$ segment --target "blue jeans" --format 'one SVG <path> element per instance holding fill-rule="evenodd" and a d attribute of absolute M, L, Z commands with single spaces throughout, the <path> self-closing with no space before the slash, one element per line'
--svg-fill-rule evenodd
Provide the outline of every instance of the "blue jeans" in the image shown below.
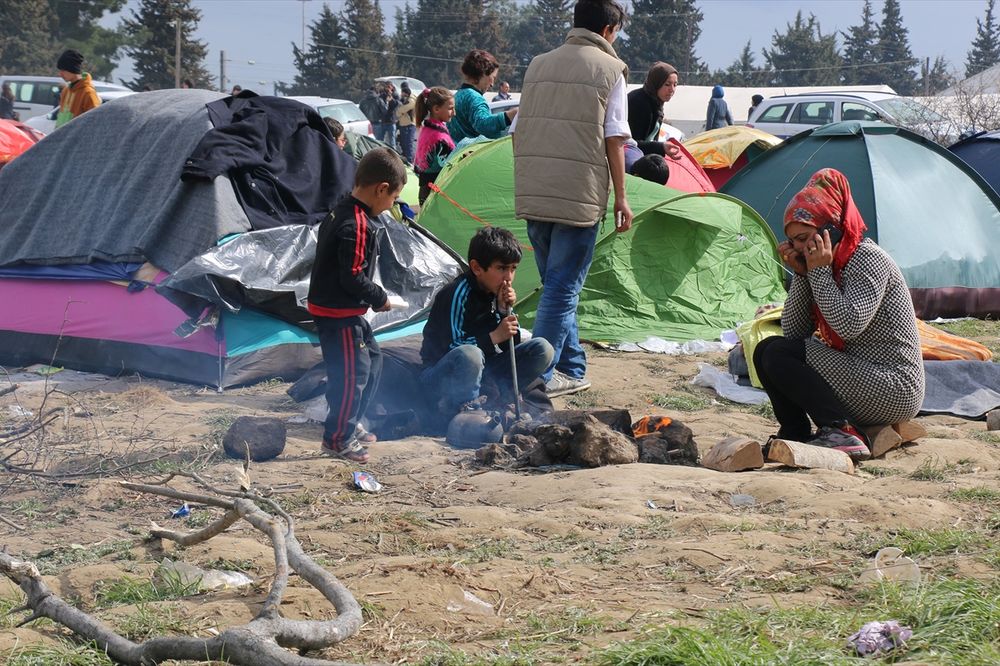
<path fill-rule="evenodd" d="M 395 150 L 397 149 L 396 140 L 396 133 L 397 125 L 394 123 L 383 123 L 378 126 L 381 130 L 376 129 L 376 138 L 382 141 Z"/>
<path fill-rule="evenodd" d="M 542 377 L 548 382 L 554 368 L 574 379 L 584 378 L 586 371 L 586 354 L 579 341 L 576 311 L 580 293 L 590 267 L 598 234 L 598 223 L 588 227 L 577 227 L 568 225 L 527 220 L 527 230 L 543 287 L 532 334 L 548 340 L 554 349 L 555 361 L 553 368 L 548 368 Z"/>
<path fill-rule="evenodd" d="M 481 349 L 474 345 L 461 345 L 452 349 L 434 365 L 423 370 L 419 378 L 427 395 L 439 396 L 438 409 L 450 414 L 455 412 L 462 404 L 478 398 L 485 372 L 504 389 L 512 383 L 509 355 L 494 356 L 487 361 Z M 545 339 L 534 337 L 515 346 L 515 356 L 517 368 L 519 391 L 523 389 L 539 378 L 552 362 L 553 352 L 551 345 Z"/>
<path fill-rule="evenodd" d="M 399 138 L 401 146 L 401 152 L 406 161 L 412 164 L 414 160 L 415 152 L 416 129 L 415 125 L 399 126 Z"/>

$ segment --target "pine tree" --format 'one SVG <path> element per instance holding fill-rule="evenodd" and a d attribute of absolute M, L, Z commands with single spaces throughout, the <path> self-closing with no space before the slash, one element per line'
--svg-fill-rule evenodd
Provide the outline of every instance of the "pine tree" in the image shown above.
<path fill-rule="evenodd" d="M 977 35 L 967 56 L 965 76 L 970 77 L 1000 62 L 1000 25 L 995 20 L 993 12 L 995 0 L 987 0 L 985 20 L 976 19 L 977 27 Z"/>
<path fill-rule="evenodd" d="M 429 86 L 440 85 L 456 89 L 461 83 L 460 63 L 471 49 L 480 48 L 491 52 L 501 64 L 500 77 L 507 78 L 512 73 L 510 53 L 507 38 L 502 29 L 501 13 L 510 4 L 499 0 L 417 0 L 416 9 L 407 8 L 397 20 L 397 31 L 393 42 L 398 45 L 406 45 L 407 49 L 397 48 L 407 56 L 399 56 L 402 70 L 422 80 Z"/>
<path fill-rule="evenodd" d="M 526 67 L 535 56 L 553 49 L 564 43 L 568 31 L 572 25 L 573 0 L 534 0 L 521 10 L 514 2 L 510 3 L 505 15 L 515 17 L 513 21 L 506 22 L 510 27 L 508 31 L 511 54 L 511 63 L 518 66 L 510 69 L 509 74 L 504 74 L 503 78 L 516 88 L 520 87 Z"/>
<path fill-rule="evenodd" d="M 876 49 L 878 44 L 878 30 L 874 20 L 874 15 L 871 4 L 871 0 L 865 0 L 862 13 L 861 24 L 850 28 L 847 33 L 841 33 L 844 39 L 843 60 L 844 58 L 843 79 L 844 84 L 860 84 L 864 85 L 881 83 L 879 71 L 874 66 L 878 60 Z"/>
<path fill-rule="evenodd" d="M 383 29 L 384 17 L 378 0 L 346 0 L 340 19 L 340 24 L 346 49 L 342 66 L 343 93 L 350 99 L 359 99 L 364 91 L 368 90 L 376 77 L 396 73 L 396 58 L 391 52 L 390 42 Z"/>
<path fill-rule="evenodd" d="M 62 48 L 75 48 L 85 55 L 87 70 L 97 79 L 108 79 L 118 64 L 118 55 L 124 45 L 125 36 L 120 28 L 112 29 L 101 26 L 99 22 L 105 14 L 113 14 L 119 12 L 125 4 L 125 0 L 74 0 L 70 2 L 63 0 L 47 0 L 56 19 L 54 39 Z"/>
<path fill-rule="evenodd" d="M 739 57 L 725 70 L 718 70 L 712 74 L 711 79 L 714 83 L 719 83 L 725 86 L 733 86 L 750 87 L 766 85 L 773 74 L 765 68 L 757 67 L 749 39 Z"/>
<path fill-rule="evenodd" d="M 124 84 L 138 90 L 148 85 L 155 89 L 175 87 L 175 21 L 179 20 L 181 24 L 181 79 L 190 79 L 196 87 L 211 87 L 212 79 L 204 64 L 207 47 L 203 42 L 194 39 L 193 35 L 202 13 L 191 5 L 191 0 L 139 0 L 138 10 L 132 9 L 130 18 L 123 19 L 123 28 L 131 43 L 124 51 L 133 59 L 136 78 Z"/>
<path fill-rule="evenodd" d="M 955 81 L 950 65 L 944 56 L 937 56 L 930 68 L 930 72 L 922 72 L 921 78 L 917 81 L 917 93 L 921 95 L 925 93 L 932 95 L 953 85 Z"/>
<path fill-rule="evenodd" d="M 819 23 L 814 15 L 810 15 L 808 21 L 804 21 L 799 10 L 793 24 L 787 24 L 786 34 L 779 34 L 777 29 L 772 38 L 773 49 L 763 51 L 769 68 L 774 70 L 771 79 L 772 85 L 799 86 L 824 85 L 837 85 L 840 81 L 840 71 L 841 59 L 836 47 L 835 34 L 822 35 Z"/>
<path fill-rule="evenodd" d="M 296 44 L 292 44 L 293 56 L 297 73 L 292 84 L 278 86 L 286 95 L 316 95 L 325 97 L 352 98 L 347 89 L 344 73 L 347 53 L 342 33 L 339 16 L 333 13 L 327 4 L 324 4 L 319 17 L 309 25 L 309 47 L 304 53 Z"/>
<path fill-rule="evenodd" d="M 0 24 L 2 31 L 0 35 L 0 73 L 20 75 L 55 75 L 55 63 L 59 53 L 59 45 L 54 43 L 52 37 L 55 26 L 55 18 L 46 0 L 3 0 L 0 4 Z"/>
<path fill-rule="evenodd" d="M 668 62 L 680 71 L 682 83 L 693 83 L 706 74 L 706 68 L 696 54 L 694 46 L 701 34 L 700 24 L 704 17 L 694 0 L 633 0 L 631 14 L 625 28 L 626 37 L 620 47 L 616 44 L 619 53 L 629 66 L 632 81 L 642 82 L 649 67 L 656 61 Z"/>
<path fill-rule="evenodd" d="M 881 76 L 881 83 L 889 84 L 900 95 L 910 95 L 915 91 L 916 83 L 914 68 L 917 62 L 913 57 L 909 44 L 908 29 L 903 25 L 899 0 L 886 0 L 883 9 L 883 18 L 878 31 L 879 37 L 876 50 L 880 67 L 874 68 Z"/>

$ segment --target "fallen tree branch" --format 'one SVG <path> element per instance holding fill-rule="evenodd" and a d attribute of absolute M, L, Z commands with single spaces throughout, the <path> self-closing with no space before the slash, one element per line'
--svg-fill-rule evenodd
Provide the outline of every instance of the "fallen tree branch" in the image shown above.
<path fill-rule="evenodd" d="M 274 551 L 275 569 L 270 588 L 261 610 L 254 619 L 244 625 L 228 628 L 212 638 L 178 637 L 155 637 L 141 643 L 131 642 L 92 616 L 68 604 L 48 589 L 34 564 L 16 559 L 0 551 L 0 572 L 19 585 L 28 600 L 23 609 L 32 611 L 23 623 L 44 617 L 64 625 L 85 639 L 93 641 L 115 661 L 131 666 L 150 666 L 166 660 L 223 661 L 241 666 L 330 666 L 344 663 L 301 656 L 290 649 L 302 652 L 324 648 L 344 640 L 357 632 L 362 622 L 361 608 L 350 591 L 331 574 L 312 560 L 302 549 L 288 520 L 264 512 L 256 502 L 274 503 L 248 490 L 232 499 L 175 489 L 167 486 L 121 482 L 122 487 L 135 491 L 223 508 L 226 512 L 221 518 L 197 532 L 183 533 L 165 529 L 153 524 L 153 537 L 171 540 L 186 546 L 206 541 L 241 519 L 269 536 Z M 330 620 L 294 620 L 280 616 L 280 606 L 292 570 L 319 591 L 336 609 L 337 617 Z M 203 486 L 212 487 L 199 478 Z"/>

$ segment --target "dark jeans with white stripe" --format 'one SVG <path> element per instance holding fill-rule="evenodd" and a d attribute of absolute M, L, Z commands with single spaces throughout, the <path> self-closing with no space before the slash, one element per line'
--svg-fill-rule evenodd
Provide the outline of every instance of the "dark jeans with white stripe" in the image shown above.
<path fill-rule="evenodd" d="M 762 340 L 754 350 L 753 361 L 759 379 L 770 399 L 779 427 L 778 438 L 808 443 L 812 437 L 810 416 L 818 427 L 830 426 L 837 427 L 848 423 L 847 411 L 842 402 L 822 376 L 807 364 L 804 340 L 773 336 Z"/>
<path fill-rule="evenodd" d="M 342 442 L 350 439 L 354 433 L 359 420 L 365 413 L 377 389 L 382 369 L 382 354 L 369 324 L 363 317 L 330 318 L 316 316 L 315 320 L 318 328 L 321 348 L 327 372 L 327 388 L 326 395 L 329 411 L 324 430 L 324 440 L 331 442 Z"/>

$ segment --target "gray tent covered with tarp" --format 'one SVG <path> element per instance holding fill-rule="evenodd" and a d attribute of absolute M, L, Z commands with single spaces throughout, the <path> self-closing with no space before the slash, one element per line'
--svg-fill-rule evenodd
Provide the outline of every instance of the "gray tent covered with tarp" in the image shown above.
<path fill-rule="evenodd" d="M 224 96 L 202 90 L 171 90 L 142 93 L 115 100 L 81 116 L 38 143 L 0 173 L 0 306 L 0 365 L 23 365 L 39 362 L 112 374 L 127 372 L 224 387 L 276 377 L 292 380 L 319 360 L 320 353 L 301 302 L 311 271 L 316 229 L 303 225 L 281 226 L 254 231 L 228 172 L 211 180 L 184 182 L 180 177 L 185 162 L 213 126 L 206 105 Z M 373 325 L 387 337 L 420 320 L 436 289 L 461 271 L 461 263 L 431 237 L 405 222 L 384 214 L 372 222 L 380 230 L 377 280 L 411 304 L 408 308 L 373 315 Z M 307 165 L 332 195 L 351 185 L 332 181 L 324 163 Z M 333 148 L 338 161 L 350 158 Z M 170 300 L 151 287 L 159 286 Z"/>

